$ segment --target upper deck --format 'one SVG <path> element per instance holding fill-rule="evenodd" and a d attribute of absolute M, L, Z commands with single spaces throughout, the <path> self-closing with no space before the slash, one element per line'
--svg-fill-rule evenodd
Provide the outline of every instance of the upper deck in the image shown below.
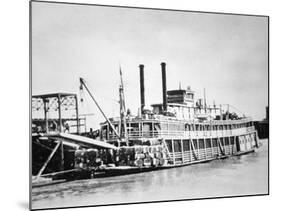
<path fill-rule="evenodd" d="M 160 115 L 153 115 L 151 116 L 146 116 L 145 118 L 135 117 L 131 117 L 127 118 L 127 136 L 129 140 L 144 140 L 152 138 L 164 139 L 169 138 L 213 138 L 238 135 L 245 134 L 255 131 L 252 120 L 251 118 L 245 118 L 234 120 L 212 120 L 208 121 L 190 120 L 180 120 L 173 117 L 169 117 Z M 110 142 L 117 140 L 117 137 L 107 123 L 101 123 L 101 132 L 100 137 L 102 140 L 106 140 Z M 125 134 L 124 131 L 120 132 L 120 123 L 120 118 L 112 118 L 111 121 L 116 130 L 119 131 L 122 138 Z"/>
<path fill-rule="evenodd" d="M 222 105 L 217 106 L 214 101 L 213 105 L 207 105 L 205 90 L 204 91 L 204 98 L 195 98 L 195 92 L 190 89 L 192 88 L 182 89 L 179 85 L 179 89 L 167 90 L 166 77 L 166 64 L 162 62 L 161 64 L 162 80 L 162 103 L 152 105 L 152 109 L 145 108 L 144 65 L 140 65 L 140 94 L 141 98 L 140 111 L 138 116 L 132 116 L 129 114 L 125 114 L 126 112 L 123 93 L 123 84 L 119 90 L 120 98 L 120 118 L 111 118 L 101 124 L 100 139 L 110 142 L 124 140 L 128 141 L 140 140 L 142 141 L 154 139 L 193 138 L 215 137 L 232 136 L 249 133 L 255 130 L 251 118 L 239 117 L 235 112 L 231 113 L 228 104 L 226 109 L 222 108 Z"/>

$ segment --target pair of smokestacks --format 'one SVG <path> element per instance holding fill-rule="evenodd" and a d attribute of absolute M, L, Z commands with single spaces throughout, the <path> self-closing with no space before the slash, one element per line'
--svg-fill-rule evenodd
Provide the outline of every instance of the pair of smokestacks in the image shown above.
<path fill-rule="evenodd" d="M 166 77 L 166 63 L 162 62 L 161 64 L 162 76 L 162 85 L 163 103 L 163 110 L 164 112 L 167 111 L 167 94 Z M 139 64 L 140 74 L 140 87 L 141 105 L 141 114 L 143 114 L 145 103 L 145 95 L 144 78 L 144 66 L 142 63 L 140 66 Z"/>

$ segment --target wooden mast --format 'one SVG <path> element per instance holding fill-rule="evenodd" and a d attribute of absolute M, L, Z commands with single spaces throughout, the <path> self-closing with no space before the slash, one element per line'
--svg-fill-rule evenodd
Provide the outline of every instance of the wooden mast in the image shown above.
<path fill-rule="evenodd" d="M 128 142 L 127 128 L 126 115 L 125 99 L 124 94 L 124 88 L 122 76 L 121 66 L 119 66 L 120 77 L 120 81 L 121 83 L 119 88 L 119 92 L 120 112 L 120 117 L 121 125 L 120 123 L 121 128 L 122 128 L 122 124 L 123 122 L 124 134 L 124 138 L 127 146 L 129 145 Z M 121 139 L 122 137 L 122 129 L 120 131 Z"/>

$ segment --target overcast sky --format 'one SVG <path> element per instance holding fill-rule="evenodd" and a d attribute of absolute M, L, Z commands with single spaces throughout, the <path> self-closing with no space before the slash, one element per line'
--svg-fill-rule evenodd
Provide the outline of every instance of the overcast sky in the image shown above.
<path fill-rule="evenodd" d="M 70 92 L 79 93 L 79 77 L 83 77 L 88 83 L 94 95 L 108 116 L 118 115 L 119 109 L 118 101 L 119 71 L 119 64 L 121 64 L 125 89 L 126 104 L 135 115 L 140 106 L 139 83 L 139 64 L 145 64 L 145 84 L 146 104 L 160 103 L 162 99 L 161 86 L 161 75 L 160 62 L 167 62 L 167 89 L 177 89 L 180 81 L 182 89 L 190 86 L 195 91 L 196 97 L 203 97 L 203 88 L 206 88 L 207 103 L 212 104 L 215 99 L 216 104 L 229 104 L 255 119 L 260 120 L 265 117 L 265 106 L 267 106 L 268 92 L 268 43 L 267 18 L 260 17 L 183 12 L 91 6 L 32 2 L 32 94 L 37 94 L 59 92 Z M 81 113 L 89 112 L 96 113 L 93 120 L 97 123 L 104 120 L 93 103 L 86 94 L 85 104 L 81 106 Z"/>

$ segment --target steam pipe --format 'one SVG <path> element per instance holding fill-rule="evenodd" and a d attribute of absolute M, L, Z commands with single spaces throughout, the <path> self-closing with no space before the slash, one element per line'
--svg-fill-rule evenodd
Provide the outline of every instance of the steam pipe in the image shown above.
<path fill-rule="evenodd" d="M 162 62 L 161 64 L 162 76 L 162 86 L 163 102 L 163 110 L 164 112 L 167 111 L 167 93 L 166 78 L 166 63 Z"/>
<path fill-rule="evenodd" d="M 140 75 L 140 89 L 141 105 L 141 114 L 143 114 L 143 112 L 145 104 L 145 94 L 144 79 L 144 65 L 142 64 L 139 65 Z"/>

